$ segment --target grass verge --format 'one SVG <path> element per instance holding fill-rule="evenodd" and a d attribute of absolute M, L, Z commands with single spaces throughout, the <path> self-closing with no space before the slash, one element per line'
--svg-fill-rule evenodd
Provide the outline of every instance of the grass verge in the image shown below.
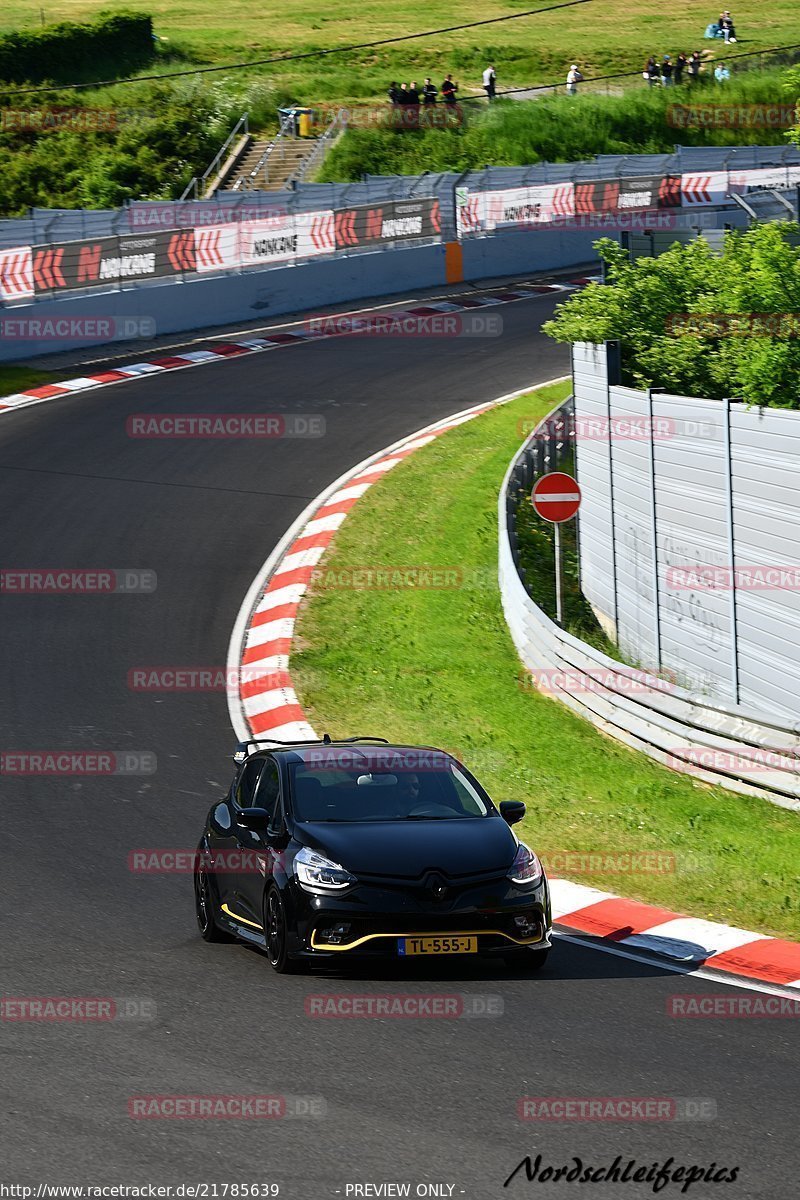
<path fill-rule="evenodd" d="M 23 366 L 0 366 L 0 401 L 7 396 L 50 383 L 55 383 L 62 379 L 72 377 L 80 372 L 74 370 L 70 373 L 50 371 L 42 368 L 35 368 Z"/>
<path fill-rule="evenodd" d="M 784 103 L 790 111 L 800 85 L 797 74 L 777 70 L 743 71 L 722 88 L 707 77 L 697 84 L 668 89 L 648 89 L 640 78 L 621 95 L 605 95 L 587 90 L 574 97 L 559 94 L 524 103 L 502 99 L 491 105 L 463 105 L 463 124 L 444 129 L 350 129 L 327 155 L 318 175 L 320 181 L 336 182 L 361 179 L 362 174 L 410 174 L 427 171 L 480 169 L 488 163 L 507 166 L 580 160 L 599 154 L 672 153 L 676 143 L 686 146 L 786 144 L 786 128 L 701 126 L 681 125 L 681 105 L 726 105 L 743 113 L 759 112 L 755 107 Z"/>
<path fill-rule="evenodd" d="M 517 422 L 543 416 L 567 391 L 568 383 L 542 388 L 444 435 L 394 469 L 361 500 L 345 523 L 321 565 L 332 572 L 371 565 L 456 567 L 471 583 L 449 589 L 356 590 L 330 586 L 310 593 L 301 611 L 291 671 L 302 701 L 315 727 L 337 736 L 366 733 L 447 747 L 460 754 L 484 782 L 495 799 L 522 798 L 529 808 L 521 832 L 546 857 L 560 851 L 615 854 L 658 851 L 675 855 L 675 870 L 658 873 L 581 875 L 579 881 L 705 918 L 790 937 L 800 937 L 800 819 L 757 798 L 740 797 L 671 772 L 604 736 L 557 702 L 519 685 L 520 665 L 505 624 L 496 583 L 496 507 L 499 484 L 518 443 Z"/>

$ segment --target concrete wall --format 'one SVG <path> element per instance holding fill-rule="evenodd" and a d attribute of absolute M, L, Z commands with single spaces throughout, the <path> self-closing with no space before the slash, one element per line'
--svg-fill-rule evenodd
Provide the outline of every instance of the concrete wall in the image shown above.
<path fill-rule="evenodd" d="M 143 322 L 148 337 L 196 330 L 212 326 L 317 310 L 330 305 L 444 285 L 448 280 L 445 267 L 445 244 L 378 251 L 284 267 L 213 276 L 98 293 L 81 294 L 0 310 L 3 319 L 19 320 L 99 317 Z M 524 274 L 582 264 L 592 260 L 595 232 L 577 233 L 520 231 L 469 240 L 463 244 L 463 281 L 475 281 L 488 277 Z M 106 344 L 108 335 L 96 338 L 46 340 L 5 336 L 0 339 L 0 362 Z M 135 353 L 135 339 L 128 343 Z"/>

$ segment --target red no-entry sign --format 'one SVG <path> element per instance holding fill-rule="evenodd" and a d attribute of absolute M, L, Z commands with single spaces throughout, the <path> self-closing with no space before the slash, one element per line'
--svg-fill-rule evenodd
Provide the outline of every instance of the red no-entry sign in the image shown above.
<path fill-rule="evenodd" d="M 540 477 L 534 486 L 531 499 L 534 509 L 539 516 L 552 523 L 558 524 L 573 518 L 580 507 L 581 493 L 577 482 L 571 475 L 560 472 L 553 472 Z"/>

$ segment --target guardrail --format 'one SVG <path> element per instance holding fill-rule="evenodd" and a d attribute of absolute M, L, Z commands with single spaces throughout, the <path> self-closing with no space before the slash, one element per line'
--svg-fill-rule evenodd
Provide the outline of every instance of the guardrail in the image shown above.
<path fill-rule="evenodd" d="M 518 571 L 515 526 L 516 506 L 527 498 L 538 474 L 555 466 L 571 440 L 569 401 L 553 410 L 536 428 L 512 460 L 501 486 L 498 509 L 499 541 L 499 581 L 504 614 L 514 642 L 530 680 L 609 735 L 676 770 L 741 793 L 764 797 L 784 808 L 800 811 L 800 723 L 782 724 L 744 707 L 714 705 L 667 680 L 612 659 L 559 627 L 531 598 Z M 564 436 L 552 432 L 554 419 L 562 417 Z"/>
<path fill-rule="evenodd" d="M 207 169 L 200 177 L 196 176 L 192 179 L 180 197 L 180 201 L 186 201 L 190 196 L 195 199 L 202 199 L 206 194 L 209 178 L 213 176 L 226 153 L 233 144 L 237 136 L 246 136 L 249 132 L 249 113 L 245 112 L 239 119 L 228 137 Z"/>
<path fill-rule="evenodd" d="M 159 282 L 178 282 L 205 273 L 301 264 L 311 256 L 362 253 L 393 246 L 462 240 L 466 243 L 504 233 L 577 233 L 586 238 L 618 229 L 697 229 L 717 222 L 721 210 L 745 216 L 730 196 L 764 188 L 793 189 L 800 181 L 800 146 L 715 149 L 698 152 L 678 149 L 673 155 L 600 156 L 592 162 L 489 169 L 467 174 L 374 177 L 349 185 L 297 183 L 293 190 L 277 193 L 217 193 L 212 201 L 134 202 L 112 213 L 36 211 L 32 220 L 0 222 L 0 302 L 16 306 L 82 289 L 119 290 Z M 157 243 L 160 234 L 171 233 L 166 251 Z M 74 258 L 75 273 L 63 269 Z M 166 254 L 166 269 L 157 267 Z"/>

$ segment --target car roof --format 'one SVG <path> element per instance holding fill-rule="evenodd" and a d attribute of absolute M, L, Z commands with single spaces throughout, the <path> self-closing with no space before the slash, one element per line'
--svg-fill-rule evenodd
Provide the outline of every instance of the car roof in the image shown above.
<path fill-rule="evenodd" d="M 297 762 L 318 761 L 321 755 L 334 757 L 338 753 L 345 755 L 349 753 L 355 757 L 359 754 L 380 759 L 406 755 L 410 753 L 418 755 L 436 755 L 444 759 L 453 758 L 449 752 L 436 747 L 396 743 L 365 741 L 332 741 L 328 743 L 316 743 L 275 749 L 270 752 L 288 762 Z"/>
<path fill-rule="evenodd" d="M 320 755 L 335 758 L 337 753 L 350 754 L 355 758 L 360 755 L 383 759 L 401 755 L 438 755 L 442 760 L 459 761 L 449 751 L 433 746 L 402 743 L 390 743 L 382 739 L 366 738 L 286 743 L 264 739 L 241 744 L 249 747 L 248 759 L 271 755 L 286 763 L 318 762 Z M 409 768 L 414 764 L 409 762 Z"/>

